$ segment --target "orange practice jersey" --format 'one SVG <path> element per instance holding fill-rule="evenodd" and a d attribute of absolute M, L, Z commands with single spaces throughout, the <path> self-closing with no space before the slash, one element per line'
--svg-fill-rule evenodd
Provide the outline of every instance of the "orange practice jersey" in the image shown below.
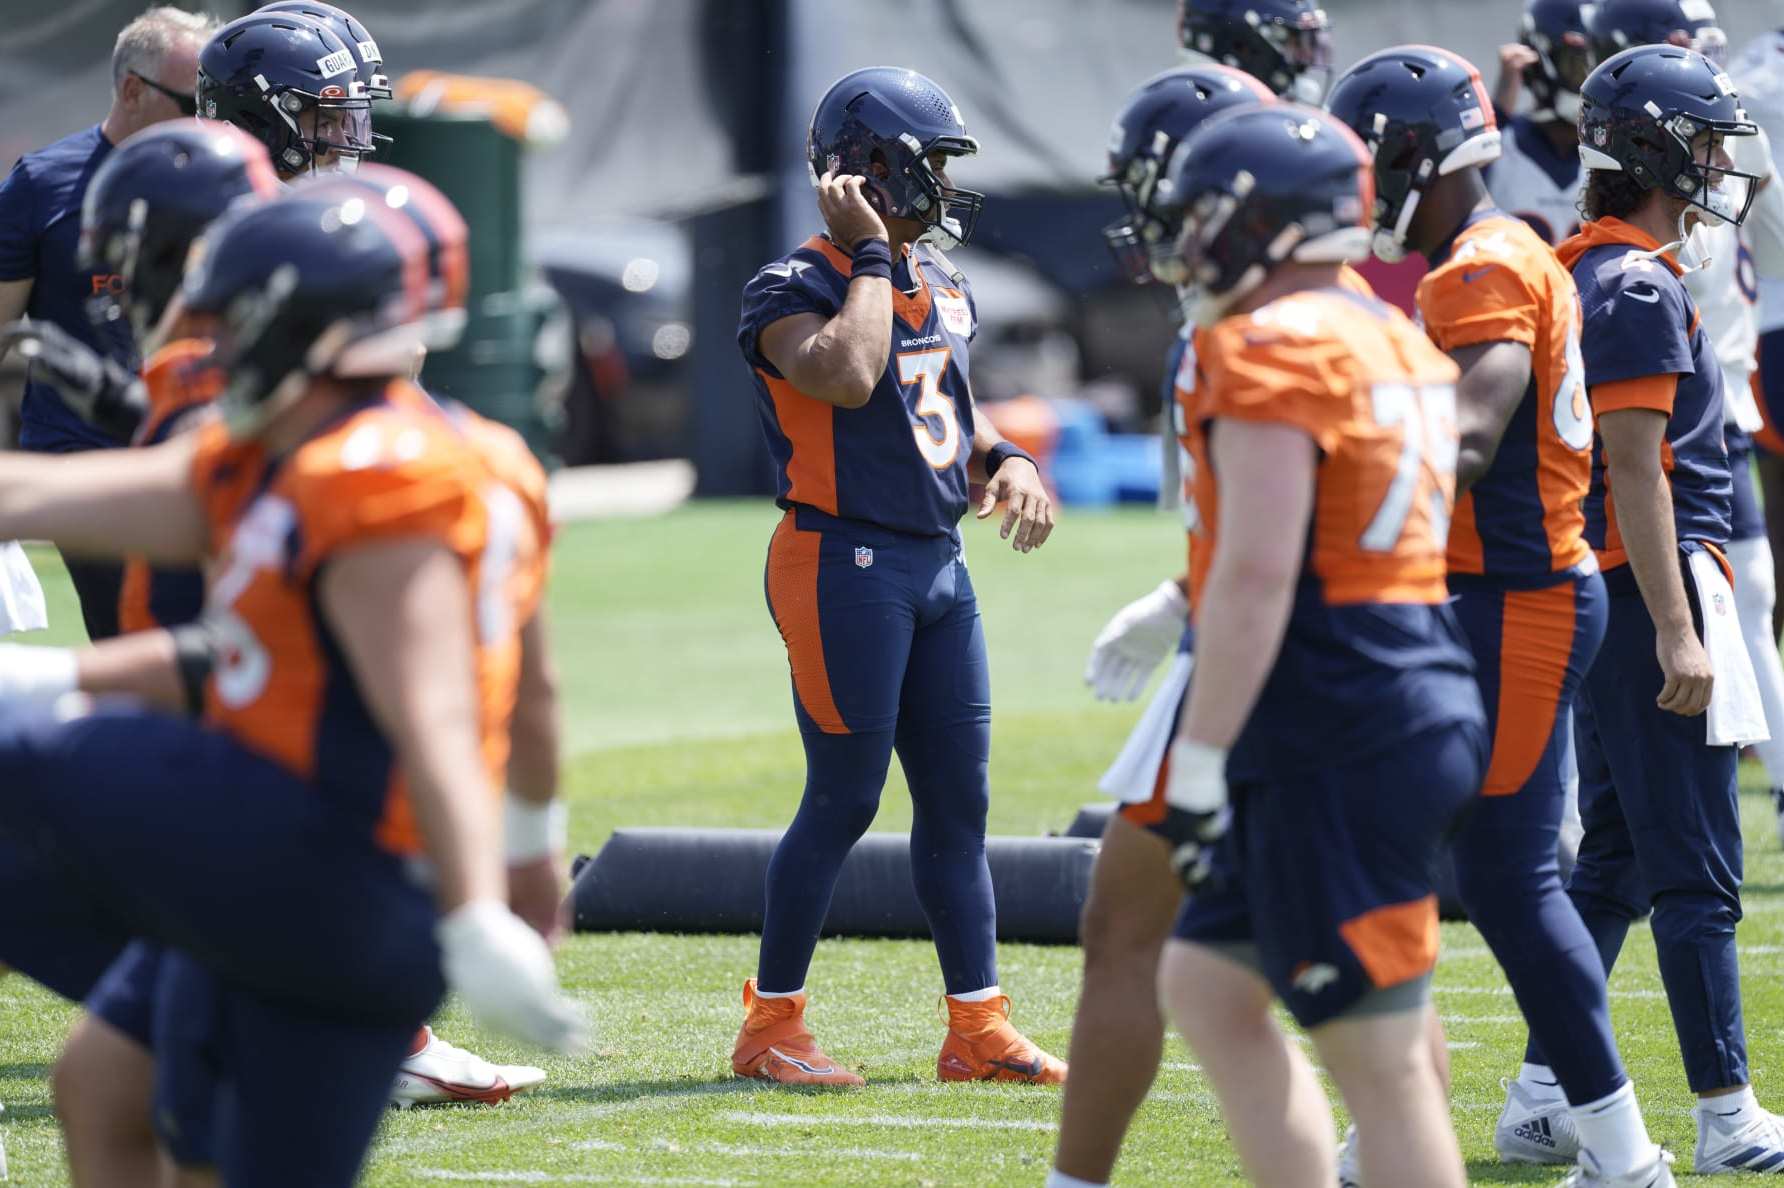
<path fill-rule="evenodd" d="M 1457 503 L 1449 540 L 1448 562 L 1451 573 L 1540 582 L 1585 561 L 1588 555 L 1582 507 L 1590 482 L 1593 427 L 1580 348 L 1580 302 L 1573 279 L 1546 243 L 1522 220 L 1491 209 L 1474 216 L 1455 237 L 1444 257 L 1418 286 L 1418 305 L 1427 334 L 1445 352 L 1496 341 L 1520 343 L 1531 351 L 1532 377 L 1523 400 L 1511 417 L 1489 469 Z"/>
<path fill-rule="evenodd" d="M 212 548 L 206 618 L 219 631 L 222 653 L 207 687 L 206 717 L 250 748 L 312 783 L 393 852 L 415 853 L 421 843 L 392 748 L 372 719 L 345 659 L 320 613 L 316 585 L 322 566 L 342 552 L 395 539 L 429 538 L 446 547 L 462 564 L 475 599 L 482 737 L 486 756 L 507 750 L 491 733 L 506 734 L 507 720 L 494 720 L 494 707 L 513 702 L 497 685 L 515 680 L 514 665 L 485 654 L 508 643 L 490 627 L 517 629 L 502 602 L 509 585 L 503 566 L 518 551 L 506 528 L 525 526 L 525 510 L 492 511 L 489 481 L 480 459 L 440 414 L 378 402 L 356 409 L 282 458 L 269 460 L 257 444 L 232 442 L 218 423 L 202 429 L 191 474 L 209 525 Z"/>
<path fill-rule="evenodd" d="M 211 344 L 208 339 L 186 338 L 165 345 L 146 361 L 142 373 L 149 411 L 132 444 L 141 446 L 158 445 L 189 425 L 194 417 L 205 413 L 222 390 L 223 374 L 211 364 Z M 195 570 L 157 570 L 141 559 L 131 558 L 125 564 L 120 596 L 119 626 L 125 633 L 178 625 L 195 619 L 203 608 L 203 576 Z"/>

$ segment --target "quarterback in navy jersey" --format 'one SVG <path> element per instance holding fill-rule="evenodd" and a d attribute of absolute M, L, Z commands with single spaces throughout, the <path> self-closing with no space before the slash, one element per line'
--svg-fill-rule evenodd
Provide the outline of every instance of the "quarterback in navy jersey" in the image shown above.
<path fill-rule="evenodd" d="M 897 751 L 913 798 L 911 857 L 914 887 L 932 928 L 947 994 L 949 1025 L 936 1066 L 940 1079 L 1062 1083 L 1066 1067 L 1016 1032 L 997 981 L 994 906 L 984 843 L 988 805 L 989 679 L 983 632 L 956 525 L 968 507 L 970 482 L 986 483 L 979 518 L 1006 502 L 1002 533 L 1022 553 L 1041 545 L 1052 528 L 1052 505 L 1032 457 L 1000 438 L 973 406 L 968 361 L 978 317 L 966 279 L 940 251 L 969 239 L 984 196 L 955 186 L 946 172 L 950 160 L 977 152 L 954 103 L 936 83 L 908 69 L 872 68 L 844 76 L 822 98 L 812 120 L 807 153 L 827 231 L 761 269 L 745 288 L 738 342 L 751 373 L 784 515 L 769 545 L 764 585 L 770 612 L 786 644 L 807 764 L 805 797 L 769 866 L 759 972 L 744 985 L 746 1016 L 731 1059 L 735 1074 L 789 1084 L 859 1085 L 863 1078 L 823 1054 L 804 1025 L 804 980 L 843 860 L 874 817 L 892 752 Z"/>

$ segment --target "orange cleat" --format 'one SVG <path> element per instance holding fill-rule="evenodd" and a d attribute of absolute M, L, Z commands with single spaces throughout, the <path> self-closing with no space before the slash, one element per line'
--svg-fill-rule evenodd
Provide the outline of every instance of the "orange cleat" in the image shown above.
<path fill-rule="evenodd" d="M 942 1081 L 969 1081 L 992 1080 L 1054 1085 L 1065 1083 L 1068 1064 L 1046 1053 L 1009 1024 L 1010 1002 L 1008 996 L 1001 995 L 981 1002 L 962 1002 L 945 997 L 950 1026 L 938 1058 L 937 1073 Z"/>
<path fill-rule="evenodd" d="M 857 1087 L 865 1084 L 864 1078 L 831 1060 L 817 1045 L 805 1027 L 803 1017 L 806 1000 L 805 994 L 764 999 L 757 996 L 755 978 L 745 982 L 742 995 L 747 1014 L 733 1050 L 732 1067 L 735 1075 L 766 1080 L 782 1084 Z"/>

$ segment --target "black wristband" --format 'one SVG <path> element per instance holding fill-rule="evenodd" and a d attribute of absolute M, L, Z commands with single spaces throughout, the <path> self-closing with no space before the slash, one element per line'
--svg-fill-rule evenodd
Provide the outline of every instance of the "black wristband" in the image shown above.
<path fill-rule="evenodd" d="M 850 279 L 873 277 L 890 279 L 892 272 L 892 256 L 888 241 L 875 237 L 858 241 L 853 250 Z"/>
<path fill-rule="evenodd" d="M 196 718 L 202 716 L 205 706 L 205 686 L 214 667 L 215 649 L 212 631 L 201 621 L 183 625 L 171 631 L 176 653 L 177 666 L 188 715 Z"/>
<path fill-rule="evenodd" d="M 1032 455 L 1011 441 L 1005 440 L 995 444 L 988 449 L 985 461 L 987 478 L 993 477 L 1003 463 L 1012 457 L 1025 459 L 1038 468 L 1038 465 Z"/>

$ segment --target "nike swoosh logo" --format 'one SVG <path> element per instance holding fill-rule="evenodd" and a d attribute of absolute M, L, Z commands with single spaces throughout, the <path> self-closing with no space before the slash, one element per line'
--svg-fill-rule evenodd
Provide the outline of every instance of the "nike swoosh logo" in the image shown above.
<path fill-rule="evenodd" d="M 1650 304 L 1657 304 L 1659 300 L 1659 294 L 1657 290 L 1649 290 L 1645 292 L 1634 288 L 1624 289 L 1625 294 L 1633 299 Z"/>
<path fill-rule="evenodd" d="M 1462 279 L 1464 283 L 1471 283 L 1491 271 L 1491 265 L 1470 271 L 1464 271 L 1462 274 Z"/>
<path fill-rule="evenodd" d="M 993 1068 L 1000 1068 L 1030 1077 L 1039 1076 L 1045 1068 L 1044 1061 L 1038 1057 L 1032 1061 L 1028 1062 L 994 1059 L 988 1062 Z"/>

